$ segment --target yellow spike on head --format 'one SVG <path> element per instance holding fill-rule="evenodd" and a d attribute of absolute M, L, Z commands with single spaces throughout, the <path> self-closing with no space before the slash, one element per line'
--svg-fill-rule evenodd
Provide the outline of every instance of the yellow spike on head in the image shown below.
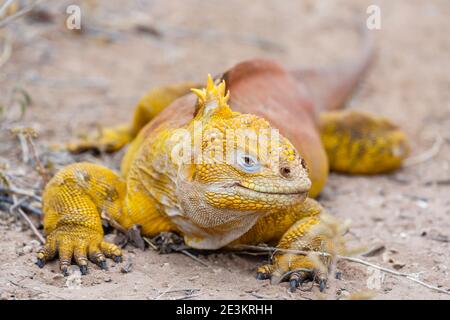
<path fill-rule="evenodd" d="M 197 95 L 198 99 L 198 103 L 197 108 L 200 109 L 204 108 L 204 111 L 208 111 L 212 109 L 223 108 L 229 108 L 227 103 L 229 99 L 229 91 L 225 94 L 226 85 L 223 79 L 220 84 L 216 86 L 213 79 L 209 73 L 208 76 L 206 87 L 202 89 L 191 89 L 192 92 Z"/>

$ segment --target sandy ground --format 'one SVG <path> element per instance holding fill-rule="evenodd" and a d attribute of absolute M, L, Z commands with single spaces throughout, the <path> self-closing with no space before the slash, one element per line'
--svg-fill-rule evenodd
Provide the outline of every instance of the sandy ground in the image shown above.
<path fill-rule="evenodd" d="M 49 151 L 52 144 L 65 141 L 77 133 L 92 130 L 97 126 L 115 124 L 128 120 L 139 97 L 153 85 L 183 80 L 204 80 L 207 73 L 217 73 L 243 59 L 255 57 L 273 58 L 289 66 L 303 66 L 333 63 L 352 56 L 358 46 L 358 38 L 354 30 L 355 21 L 365 18 L 368 4 L 377 3 L 382 11 L 382 28 L 376 33 L 377 60 L 366 80 L 348 106 L 385 115 L 401 125 L 412 138 L 414 154 L 420 154 L 431 148 L 436 139 L 442 141 L 438 153 L 433 158 L 390 175 L 371 177 L 352 177 L 333 174 L 319 201 L 336 217 L 351 219 L 352 242 L 370 248 L 384 245 L 385 251 L 363 259 L 373 263 L 413 275 L 446 290 L 450 289 L 450 232 L 450 37 L 450 5 L 447 0 L 435 1 L 255 1 L 250 5 L 240 1 L 104 1 L 81 1 L 84 33 L 76 34 L 64 28 L 66 6 L 80 1 L 48 1 L 44 6 L 51 17 L 39 14 L 19 20 L 0 32 L 2 39 L 8 36 L 12 49 L 11 55 L 0 70 L 1 105 L 8 108 L 7 119 L 0 120 L 0 164 L 15 184 L 23 188 L 40 187 L 33 166 L 23 163 L 19 141 L 8 133 L 10 128 L 31 126 L 40 134 L 36 142 L 43 160 L 52 162 L 55 168 L 83 158 L 117 168 L 121 155 L 95 157 L 89 156 L 75 157 Z M 89 275 L 80 278 L 76 271 L 66 279 L 59 274 L 57 263 L 51 263 L 42 270 L 33 264 L 38 242 L 23 220 L 0 208 L 0 298 L 5 299 L 172 299 L 181 297 L 211 299 L 227 298 L 242 299 L 321 299 L 317 288 L 289 294 L 287 284 L 275 285 L 254 279 L 256 267 L 264 263 L 266 258 L 221 253 L 198 256 L 208 267 L 182 254 L 161 255 L 151 250 L 142 251 L 128 245 L 125 250 L 126 260 L 132 262 L 131 273 L 121 272 L 125 264 L 111 264 L 107 272 L 91 266 Z M 357 263 L 342 262 L 337 265 L 342 275 L 327 292 L 326 298 L 342 298 L 354 293 L 372 291 L 376 299 L 449 299 L 449 295 L 439 293 L 402 278 L 380 273 Z M 27 91 L 33 101 L 22 120 L 15 120 L 14 97 L 20 96 L 17 87 Z"/>

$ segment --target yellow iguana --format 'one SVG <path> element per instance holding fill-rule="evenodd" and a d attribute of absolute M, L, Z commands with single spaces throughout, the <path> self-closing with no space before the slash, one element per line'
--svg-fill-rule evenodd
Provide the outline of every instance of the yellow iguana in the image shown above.
<path fill-rule="evenodd" d="M 102 216 L 106 216 L 126 230 L 138 225 L 145 236 L 155 236 L 163 232 L 172 232 L 182 236 L 189 247 L 200 249 L 216 249 L 238 244 L 276 243 L 279 248 L 329 251 L 336 245 L 319 235 L 309 236 L 309 232 L 321 221 L 322 208 L 314 199 L 324 186 L 330 169 L 351 174 L 371 174 L 385 172 L 398 168 L 409 151 L 406 135 L 386 119 L 355 111 L 338 111 L 369 65 L 370 53 L 366 53 L 351 65 L 332 72 L 326 69 L 288 71 L 272 61 L 253 60 L 240 63 L 215 79 L 209 78 L 205 89 L 194 83 L 185 83 L 153 89 L 139 101 L 132 124 L 103 130 L 97 138 L 69 144 L 69 151 L 78 152 L 95 148 L 114 152 L 131 142 L 123 160 L 120 175 L 103 166 L 87 163 L 75 163 L 60 170 L 46 186 L 43 197 L 44 224 L 47 241 L 38 254 L 38 266 L 43 267 L 45 262 L 59 255 L 61 270 L 66 273 L 73 259 L 84 275 L 87 271 L 88 259 L 106 269 L 106 257 L 121 261 L 122 252 L 116 245 L 103 241 Z M 279 278 L 288 271 L 298 270 L 287 277 L 293 290 L 303 281 L 314 275 L 323 289 L 327 275 L 309 256 L 276 252 L 271 263 L 257 269 L 257 279 Z"/>

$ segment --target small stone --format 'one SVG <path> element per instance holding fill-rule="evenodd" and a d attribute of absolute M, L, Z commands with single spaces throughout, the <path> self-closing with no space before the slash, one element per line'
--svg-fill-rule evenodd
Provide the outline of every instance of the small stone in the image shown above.
<path fill-rule="evenodd" d="M 78 270 L 69 269 L 72 271 L 71 273 L 67 278 L 66 282 L 66 286 L 70 289 L 80 289 L 82 285 L 81 272 Z"/>
<path fill-rule="evenodd" d="M 405 265 L 405 263 L 397 262 L 396 261 L 393 265 L 393 268 L 397 270 L 398 270 L 402 269 Z"/>
<path fill-rule="evenodd" d="M 424 200 L 420 199 L 416 201 L 416 205 L 420 208 L 424 209 L 428 208 L 428 202 Z"/>
<path fill-rule="evenodd" d="M 15 250 L 17 255 L 19 256 L 23 256 L 25 254 L 23 250 L 23 248 L 16 248 L 16 250 Z"/>
<path fill-rule="evenodd" d="M 41 245 L 39 241 L 35 240 L 31 240 L 28 244 L 30 246 L 34 248 L 39 248 Z"/>
<path fill-rule="evenodd" d="M 29 245 L 25 245 L 27 246 L 24 246 L 22 250 L 23 254 L 29 254 L 29 253 L 33 252 L 33 247 Z"/>
<path fill-rule="evenodd" d="M 128 273 L 132 271 L 132 267 L 133 265 L 131 261 L 129 261 L 124 265 L 126 266 L 121 267 L 121 273 Z"/>

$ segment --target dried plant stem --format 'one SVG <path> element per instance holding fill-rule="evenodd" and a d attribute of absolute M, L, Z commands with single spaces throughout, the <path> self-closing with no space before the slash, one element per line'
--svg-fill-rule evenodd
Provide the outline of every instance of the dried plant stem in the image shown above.
<path fill-rule="evenodd" d="M 441 148 L 444 141 L 443 137 L 437 134 L 434 142 L 431 148 L 421 154 L 407 158 L 404 162 L 403 165 L 404 167 L 408 167 L 416 165 L 430 160 L 436 156 L 439 152 Z"/>
<path fill-rule="evenodd" d="M 0 68 L 9 60 L 12 54 L 12 45 L 10 37 L 7 35 L 5 35 L 5 37 L 3 45 L 3 50 L 0 56 Z M 1 13 L 0 16 L 1 18 Z"/>
<path fill-rule="evenodd" d="M 5 13 L 7 9 L 15 0 L 7 0 L 0 9 L 0 17 L 2 17 L 4 13 Z"/>
<path fill-rule="evenodd" d="M 22 218 L 27 222 L 34 234 L 38 237 L 39 241 L 43 244 L 45 243 L 45 239 L 37 229 L 34 224 L 23 211 L 21 207 L 20 208 L 21 203 L 26 199 L 19 200 L 18 202 L 16 197 L 14 194 L 13 199 L 14 203 L 10 208 L 10 213 L 13 213 L 17 208 L 17 211 Z"/>
<path fill-rule="evenodd" d="M 155 298 L 154 299 L 154 300 L 158 300 L 172 289 L 174 285 L 173 284 L 169 286 L 166 290 L 161 293 Z"/>
<path fill-rule="evenodd" d="M 40 175 L 43 181 L 44 185 L 50 180 L 49 174 L 42 164 L 39 158 L 36 147 L 32 139 L 37 137 L 37 133 L 31 128 L 19 128 L 11 130 L 13 134 L 17 135 L 21 144 L 23 155 L 23 159 L 26 163 L 28 159 L 28 152 L 31 152 L 35 165 L 35 169 Z"/>
<path fill-rule="evenodd" d="M 382 271 L 393 275 L 406 278 L 423 286 L 428 288 L 445 294 L 450 295 L 450 293 L 448 290 L 442 289 L 436 286 L 429 284 L 418 279 L 409 274 L 405 273 L 398 272 L 387 268 L 382 267 L 366 261 L 358 258 L 342 256 L 338 256 L 338 259 L 344 260 L 348 261 L 362 264 Z"/>
<path fill-rule="evenodd" d="M 172 300 L 183 300 L 192 298 L 200 296 L 200 293 L 196 293 L 198 294 L 190 294 L 192 295 L 187 294 L 183 296 L 173 298 Z"/>
<path fill-rule="evenodd" d="M 181 250 L 182 253 L 194 260 L 206 267 L 209 267 L 209 265 L 201 260 L 202 259 L 197 258 L 197 257 L 186 250 L 182 249 L 184 250 Z"/>
<path fill-rule="evenodd" d="M 7 187 L 9 188 L 4 188 L 0 186 L 0 192 L 12 194 L 15 194 L 30 197 L 39 202 L 42 202 L 42 198 L 36 195 L 32 192 L 27 190 L 20 189 L 13 186 Z"/>
<path fill-rule="evenodd" d="M 30 134 L 28 134 L 27 136 L 26 134 L 26 139 L 30 148 L 33 159 L 34 160 L 37 172 L 41 175 L 41 176 L 43 180 L 45 186 L 50 179 L 47 171 L 42 164 L 37 153 L 35 145 Z"/>
<path fill-rule="evenodd" d="M 24 204 L 20 204 L 20 208 L 24 209 L 24 210 L 34 214 L 42 217 L 42 213 L 41 210 L 38 209 L 29 205 Z M 14 202 L 11 198 L 7 197 L 0 196 L 0 204 L 3 203 L 10 204 L 8 205 L 13 205 L 14 203 Z"/>
<path fill-rule="evenodd" d="M 10 23 L 23 16 L 27 14 L 33 10 L 37 5 L 44 1 L 45 0 L 36 0 L 36 1 L 25 7 L 13 14 L 1 20 L 0 21 L 0 28 L 2 28 L 6 26 Z"/>
<path fill-rule="evenodd" d="M 235 245 L 230 247 L 231 250 L 239 251 L 248 250 L 252 250 L 262 252 L 270 252 L 268 253 L 282 252 L 296 254 L 307 255 L 311 255 L 311 254 L 320 256 L 327 257 L 331 256 L 331 254 L 325 252 L 315 251 L 307 251 L 291 249 L 278 248 L 274 247 L 264 246 L 258 246 L 250 245 L 238 244 L 240 245 Z"/>
<path fill-rule="evenodd" d="M 20 144 L 22 152 L 22 161 L 23 163 L 27 163 L 29 160 L 29 149 L 24 136 L 25 135 L 19 134 L 18 137 Z"/>

